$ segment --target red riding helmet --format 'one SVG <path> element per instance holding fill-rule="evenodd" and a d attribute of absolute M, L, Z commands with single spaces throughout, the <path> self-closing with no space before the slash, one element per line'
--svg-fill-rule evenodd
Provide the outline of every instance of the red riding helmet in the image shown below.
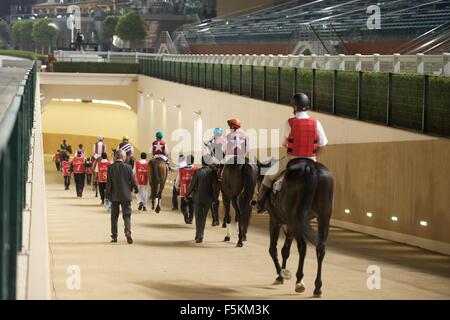
<path fill-rule="evenodd" d="M 237 129 L 241 127 L 241 123 L 237 118 L 233 118 L 227 121 L 228 125 L 232 128 L 236 128 Z"/>

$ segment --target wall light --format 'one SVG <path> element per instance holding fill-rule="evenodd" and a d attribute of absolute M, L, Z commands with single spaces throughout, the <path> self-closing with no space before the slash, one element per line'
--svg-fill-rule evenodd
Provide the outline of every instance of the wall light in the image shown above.
<path fill-rule="evenodd" d="M 178 104 L 174 105 L 174 108 L 179 109 L 181 108 L 181 104 Z"/>
<path fill-rule="evenodd" d="M 153 93 L 149 93 L 151 94 L 147 94 L 146 97 L 148 98 L 152 98 L 153 97 Z"/>
<path fill-rule="evenodd" d="M 351 213 L 350 212 L 350 209 L 346 209 L 343 211 L 347 214 Z"/>
<path fill-rule="evenodd" d="M 201 115 L 201 110 L 197 110 L 199 111 L 195 111 L 194 110 L 193 115 Z"/>
<path fill-rule="evenodd" d="M 398 217 L 394 216 L 392 216 L 391 219 L 393 221 L 398 221 Z"/>
<path fill-rule="evenodd" d="M 166 100 L 164 96 L 163 98 L 161 98 L 160 97 L 159 102 L 163 103 L 167 101 Z"/>
<path fill-rule="evenodd" d="M 420 220 L 420 225 L 426 227 L 428 225 L 427 221 L 422 220 L 421 222 Z"/>
<path fill-rule="evenodd" d="M 368 212 L 366 213 L 367 217 L 371 218 L 373 215 L 371 212 Z"/>

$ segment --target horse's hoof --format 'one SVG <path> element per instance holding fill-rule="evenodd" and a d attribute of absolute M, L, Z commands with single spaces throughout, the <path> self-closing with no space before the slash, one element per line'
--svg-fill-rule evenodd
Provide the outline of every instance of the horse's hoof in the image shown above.
<path fill-rule="evenodd" d="M 222 228 L 226 228 L 227 226 L 225 222 L 222 224 Z"/>
<path fill-rule="evenodd" d="M 155 212 L 158 214 L 160 212 L 160 208 L 156 208 Z"/>
<path fill-rule="evenodd" d="M 278 277 L 277 277 L 273 284 L 276 285 L 280 285 L 284 284 L 284 279 L 280 276 Z"/>
<path fill-rule="evenodd" d="M 228 236 L 227 235 L 224 239 L 224 242 L 226 242 L 230 241 L 230 237 Z"/>
<path fill-rule="evenodd" d="M 243 247 L 243 243 L 242 242 L 238 242 L 236 246 L 237 247 Z"/>
<path fill-rule="evenodd" d="M 151 209 L 154 210 L 155 210 L 155 207 L 152 205 Z"/>
<path fill-rule="evenodd" d="M 313 295 L 314 298 L 320 298 L 322 297 L 322 293 L 320 289 L 315 289 Z"/>
<path fill-rule="evenodd" d="M 280 275 L 283 279 L 288 280 L 290 280 L 292 276 L 291 275 L 290 271 L 286 269 L 282 269 L 280 273 Z"/>
<path fill-rule="evenodd" d="M 304 293 L 306 289 L 306 288 L 303 281 L 300 282 L 296 284 L 295 292 L 300 293 Z"/>
<path fill-rule="evenodd" d="M 247 241 L 247 237 L 245 236 L 244 235 L 242 240 L 244 241 Z"/>

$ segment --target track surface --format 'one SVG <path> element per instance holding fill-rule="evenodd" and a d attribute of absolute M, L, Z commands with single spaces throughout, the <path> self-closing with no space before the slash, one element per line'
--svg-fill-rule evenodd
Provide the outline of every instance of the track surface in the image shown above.
<path fill-rule="evenodd" d="M 62 177 L 55 172 L 47 156 L 46 165 L 46 191 L 53 299 L 311 299 L 316 271 L 315 249 L 309 246 L 305 263 L 305 279 L 307 290 L 303 295 L 294 292 L 295 280 L 298 258 L 296 243 L 292 244 L 292 252 L 288 266 L 294 277 L 283 285 L 273 285 L 276 275 L 268 250 L 268 215 L 253 215 L 247 241 L 242 248 L 235 248 L 236 233 L 230 243 L 222 242 L 226 230 L 219 227 L 211 227 L 208 219 L 204 243 L 199 245 L 194 242 L 195 226 L 184 224 L 181 213 L 169 211 L 171 185 L 166 186 L 166 196 L 163 200 L 163 211 L 158 215 L 153 212 L 139 213 L 134 203 L 132 221 L 134 244 L 129 246 L 121 234 L 117 244 L 110 244 L 110 218 L 89 187 L 85 191 L 84 199 L 77 199 L 73 184 L 70 191 L 64 191 Z M 323 299 L 450 299 L 450 257 L 337 228 L 331 228 L 324 262 L 323 281 Z M 369 276 L 367 269 L 371 264 L 381 267 L 381 290 L 369 290 L 366 283 Z M 67 271 L 70 266 L 78 266 L 81 273 L 81 289 L 69 290 L 66 281 L 73 279 Z M 124 227 L 120 218 L 119 231 Z M 279 248 L 283 245 L 280 239 Z"/>

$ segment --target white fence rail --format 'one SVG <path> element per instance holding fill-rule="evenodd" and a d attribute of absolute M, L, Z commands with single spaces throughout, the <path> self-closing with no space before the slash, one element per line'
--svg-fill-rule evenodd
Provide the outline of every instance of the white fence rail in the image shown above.
<path fill-rule="evenodd" d="M 55 51 L 55 58 L 59 61 L 74 61 L 121 62 L 138 62 L 140 58 L 155 59 L 166 61 L 197 63 L 244 65 L 281 67 L 293 67 L 313 69 L 335 70 L 346 71 L 367 71 L 380 72 L 432 74 L 450 76 L 450 53 L 446 53 L 439 55 L 426 55 L 422 54 L 412 55 L 402 55 L 398 54 L 390 55 L 381 55 L 377 54 L 369 55 L 363 55 L 359 54 L 353 55 L 325 55 L 321 56 L 311 55 L 239 55 L 179 54 L 155 54 L 141 53 L 111 52 L 93 52 Z"/>

